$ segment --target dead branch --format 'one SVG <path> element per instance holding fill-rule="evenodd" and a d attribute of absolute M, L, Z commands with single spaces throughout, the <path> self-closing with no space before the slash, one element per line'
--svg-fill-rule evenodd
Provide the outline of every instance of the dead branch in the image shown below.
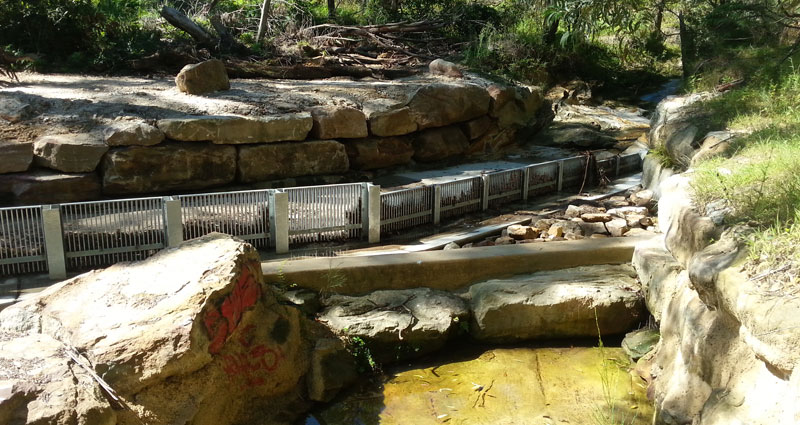
<path fill-rule="evenodd" d="M 216 39 L 184 14 L 176 9 L 168 6 L 164 6 L 161 11 L 160 15 L 172 25 L 190 35 L 198 43 L 206 45 L 212 45 L 216 44 Z"/>

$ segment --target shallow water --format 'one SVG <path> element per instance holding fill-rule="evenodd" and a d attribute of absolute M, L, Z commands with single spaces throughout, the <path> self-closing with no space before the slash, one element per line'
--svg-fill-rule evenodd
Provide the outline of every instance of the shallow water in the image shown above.
<path fill-rule="evenodd" d="M 413 366 L 390 372 L 383 383 L 374 383 L 355 390 L 306 418 L 305 425 L 443 424 L 650 424 L 652 416 L 652 405 L 646 398 L 646 388 L 641 379 L 629 373 L 630 363 L 620 348 L 590 348 L 495 348 L 463 359 L 447 360 L 453 355 L 443 354 L 436 366 Z M 604 414 L 608 420 L 599 420 Z"/>

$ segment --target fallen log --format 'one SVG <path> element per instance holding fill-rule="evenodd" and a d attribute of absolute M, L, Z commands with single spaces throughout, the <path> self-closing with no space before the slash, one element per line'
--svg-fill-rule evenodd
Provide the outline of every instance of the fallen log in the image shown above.
<path fill-rule="evenodd" d="M 206 45 L 212 45 L 216 44 L 216 39 L 184 14 L 176 9 L 168 6 L 164 6 L 159 14 L 172 25 L 190 35 L 198 43 Z"/>
<path fill-rule="evenodd" d="M 386 69 L 361 66 L 328 64 L 317 66 L 300 64 L 291 66 L 285 66 L 267 65 L 262 63 L 234 60 L 227 60 L 225 64 L 230 78 L 255 78 L 278 79 L 294 79 L 301 80 L 322 79 L 336 77 L 345 77 L 360 78 L 371 77 L 381 79 L 394 79 L 415 75 L 419 71 L 409 68 Z"/>

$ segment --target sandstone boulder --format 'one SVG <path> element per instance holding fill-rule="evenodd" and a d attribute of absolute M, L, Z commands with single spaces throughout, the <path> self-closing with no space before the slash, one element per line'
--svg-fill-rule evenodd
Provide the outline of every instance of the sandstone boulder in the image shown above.
<path fill-rule="evenodd" d="M 644 317 L 645 309 L 639 286 L 635 278 L 635 272 L 629 265 L 619 266 L 591 266 L 530 274 L 508 279 L 489 281 L 473 285 L 469 289 L 473 318 L 470 330 L 473 337 L 481 341 L 501 342 L 574 337 L 597 337 L 598 327 L 603 335 L 619 334 L 630 330 Z"/>
<path fill-rule="evenodd" d="M 507 229 L 508 236 L 516 240 L 535 239 L 539 237 L 540 231 L 539 229 L 530 226 L 516 225 L 510 225 Z"/>
<path fill-rule="evenodd" d="M 591 127 L 619 141 L 633 141 L 648 133 L 650 127 L 650 121 L 643 116 L 645 111 L 635 108 L 612 108 L 604 106 L 574 105 L 563 104 L 558 109 L 554 122 L 561 124 L 587 126 Z"/>
<path fill-rule="evenodd" d="M 701 105 L 703 101 L 710 99 L 716 95 L 709 93 L 696 93 L 685 96 L 670 96 L 659 103 L 651 119 L 651 126 L 649 136 L 650 146 L 656 148 L 663 148 L 675 163 L 688 167 L 697 146 L 698 139 L 704 135 L 698 125 L 707 120 Z"/>
<path fill-rule="evenodd" d="M 384 137 L 404 135 L 417 131 L 418 127 L 416 120 L 409 107 L 405 107 L 374 112 L 369 115 L 369 130 L 372 135 Z"/>
<path fill-rule="evenodd" d="M 377 362 L 389 362 L 419 356 L 442 348 L 448 339 L 461 329 L 460 324 L 468 318 L 468 309 L 463 300 L 450 293 L 423 288 L 418 289 L 377 291 L 361 297 L 335 295 L 328 298 L 325 302 L 327 308 L 319 315 L 319 320 L 339 335 L 362 338 Z"/>
<path fill-rule="evenodd" d="M 469 155 L 482 154 L 487 154 L 500 152 L 505 148 L 513 144 L 516 140 L 516 128 L 500 128 L 497 124 L 492 123 L 487 131 L 483 135 L 479 137 L 470 144 L 468 151 Z"/>
<path fill-rule="evenodd" d="M 453 78 L 463 78 L 463 74 L 454 63 L 440 59 L 434 59 L 429 65 L 429 70 L 431 74 L 436 75 L 441 75 Z"/>
<path fill-rule="evenodd" d="M 0 118 L 13 123 L 22 121 L 30 117 L 33 113 L 33 109 L 30 104 L 26 103 L 19 99 L 5 95 L 0 97 Z"/>
<path fill-rule="evenodd" d="M 97 136 L 87 133 L 68 134 L 45 136 L 38 138 L 34 145 L 35 162 L 39 165 L 59 171 L 77 173 L 94 171 L 103 156 L 108 150 L 108 146 Z"/>
<path fill-rule="evenodd" d="M 311 111 L 313 123 L 312 129 L 310 134 L 314 139 L 365 138 L 368 134 L 366 118 L 363 112 L 357 109 L 349 107 L 326 107 L 322 108 L 316 108 Z"/>
<path fill-rule="evenodd" d="M 29 167 L 33 160 L 33 144 L 29 143 L 19 143 L 0 140 L 0 158 L 3 158 L 0 162 L 0 174 L 20 172 L 26 171 Z"/>
<path fill-rule="evenodd" d="M 197 95 L 217 91 L 230 89 L 230 82 L 223 62 L 217 59 L 213 59 L 196 64 L 187 65 L 180 71 L 175 80 L 179 91 L 190 94 Z"/>
<path fill-rule="evenodd" d="M 169 143 L 150 147 L 139 147 L 115 148 L 107 154 L 102 164 L 103 176 L 103 192 L 107 194 L 129 194 L 176 190 L 190 190 L 207 188 L 233 182 L 236 171 L 236 148 L 232 146 L 220 146 L 204 143 L 191 144 L 181 143 Z"/>
<path fill-rule="evenodd" d="M 311 363 L 309 373 L 307 378 L 309 399 L 316 401 L 327 402 L 334 398 L 341 390 L 346 388 L 357 380 L 359 376 L 355 359 L 346 349 L 342 341 L 336 338 L 324 338 L 318 340 L 311 355 Z"/>
<path fill-rule="evenodd" d="M 164 133 L 157 128 L 142 122 L 120 122 L 112 125 L 104 130 L 104 135 L 105 141 L 108 146 L 151 146 L 161 143 L 165 138 Z"/>
<path fill-rule="evenodd" d="M 540 91 L 533 92 L 529 89 L 525 87 L 511 87 L 495 85 L 490 85 L 487 90 L 492 100 L 490 108 L 490 116 L 496 119 L 500 128 L 504 128 L 514 126 L 524 126 L 530 123 L 534 118 L 542 102 L 542 97 Z"/>
<path fill-rule="evenodd" d="M 27 205 L 61 203 L 94 200 L 101 197 L 101 184 L 100 179 L 96 173 L 78 174 L 68 174 L 55 172 L 47 170 L 39 170 L 28 173 L 0 175 L 0 204 L 7 205 Z"/>
<path fill-rule="evenodd" d="M 731 131 L 715 131 L 707 134 L 699 144 L 699 149 L 692 155 L 690 165 L 694 167 L 701 162 L 715 157 L 724 155 L 730 149 L 732 144 L 739 134 Z"/>
<path fill-rule="evenodd" d="M 654 349 L 660 338 L 660 333 L 655 329 L 645 328 L 633 331 L 626 334 L 621 344 L 622 348 L 631 360 L 635 361 L 641 358 Z"/>
<path fill-rule="evenodd" d="M 607 149 L 615 146 L 617 142 L 615 138 L 598 130 L 597 128 L 589 125 L 579 124 L 574 124 L 554 123 L 535 137 L 534 143 L 547 146 L 568 146 L 577 148 L 592 149 Z"/>
<path fill-rule="evenodd" d="M 313 125 L 313 121 L 310 113 L 294 113 L 281 115 L 250 118 L 231 116 L 212 116 L 192 117 L 158 120 L 157 127 L 164 132 L 169 139 L 180 141 L 209 141 L 219 144 L 232 144 L 265 143 L 284 141 L 300 141 L 306 138 Z"/>
<path fill-rule="evenodd" d="M 257 251 L 250 245 L 225 235 L 211 234 L 159 253 L 147 260 L 87 273 L 48 288 L 37 296 L 0 311 L 0 326 L 3 332 L 54 338 L 64 348 L 72 347 L 86 358 L 87 363 L 127 404 L 130 410 L 116 410 L 117 421 L 108 409 L 85 409 L 80 406 L 94 406 L 92 397 L 75 407 L 68 404 L 50 407 L 63 411 L 70 421 L 34 421 L 29 424 L 162 424 L 189 423 L 206 425 L 266 422 L 290 422 L 293 414 L 286 403 L 296 399 L 309 363 L 307 342 L 302 334 L 301 317 L 297 310 L 279 305 L 263 280 Z M 9 399 L 0 402 L 0 413 L 11 409 L 13 417 L 23 417 L 33 408 L 42 409 L 34 402 L 9 404 Z M 72 377 L 61 382 L 77 397 L 93 390 L 93 381 Z M 56 400 L 57 394 L 44 394 L 50 389 L 41 382 L 27 381 L 28 385 L 45 400 Z M 19 364 L 29 375 L 36 372 L 36 364 Z M 80 376 L 79 367 L 70 364 L 71 371 Z M 99 422 L 97 416 L 107 413 L 107 420 Z"/>
<path fill-rule="evenodd" d="M 411 142 L 408 138 L 396 137 L 388 137 L 384 138 L 372 138 L 347 141 L 345 145 L 350 162 L 350 166 L 355 169 L 362 170 L 367 170 L 384 168 L 406 164 L 411 161 L 414 151 Z"/>
<path fill-rule="evenodd" d="M 630 229 L 627 220 L 623 218 L 616 218 L 606 223 L 605 222 L 606 227 L 611 235 L 611 236 L 616 237 L 620 237 L 627 233 Z"/>
<path fill-rule="evenodd" d="M 486 114 L 489 110 L 490 98 L 487 92 L 483 88 L 473 85 L 432 84 L 420 88 L 412 95 L 407 105 L 415 119 L 419 129 L 425 129 L 433 127 L 441 127 L 451 124 L 470 120 Z"/>
<path fill-rule="evenodd" d="M 470 141 L 477 139 L 485 134 L 489 131 L 492 126 L 492 120 L 487 116 L 481 116 L 481 117 L 474 119 L 464 123 L 463 128 L 464 132 Z"/>
<path fill-rule="evenodd" d="M 613 217 L 609 213 L 605 212 L 599 212 L 597 213 L 587 213 L 581 214 L 580 218 L 585 222 L 590 223 L 606 223 L 612 221 Z"/>
<path fill-rule="evenodd" d="M 643 190 L 632 193 L 630 196 L 630 200 L 634 205 L 642 207 L 649 207 L 652 203 L 654 199 L 654 192 L 651 190 Z"/>
<path fill-rule="evenodd" d="M 349 168 L 349 162 L 345 147 L 342 143 L 331 140 L 312 141 L 245 146 L 240 146 L 238 154 L 238 177 L 241 182 L 256 182 L 290 177 L 345 173 Z"/>
<path fill-rule="evenodd" d="M 637 244 L 634 250 L 632 262 L 641 283 L 648 309 L 658 322 L 662 322 L 662 318 L 666 311 L 669 302 L 675 294 L 676 280 L 681 279 L 688 280 L 688 274 L 682 271 L 682 267 L 665 248 L 661 238 L 653 238 L 653 239 Z"/>
<path fill-rule="evenodd" d="M 414 150 L 414 159 L 421 162 L 431 162 L 445 159 L 461 155 L 469 148 L 469 143 L 466 137 L 459 127 L 455 126 L 450 126 L 446 127 L 426 130 L 416 134 L 413 144 Z"/>

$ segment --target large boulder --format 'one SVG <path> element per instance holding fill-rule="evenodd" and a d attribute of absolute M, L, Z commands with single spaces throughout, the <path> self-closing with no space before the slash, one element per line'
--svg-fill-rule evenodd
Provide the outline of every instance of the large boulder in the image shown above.
<path fill-rule="evenodd" d="M 570 105 L 560 105 L 554 121 L 559 123 L 568 124 L 590 126 L 618 141 L 633 141 L 647 134 L 650 128 L 650 121 L 643 116 L 645 111 L 635 108 L 613 108 L 604 106 Z"/>
<path fill-rule="evenodd" d="M 100 179 L 96 173 L 71 174 L 55 172 L 48 170 L 39 170 L 27 173 L 0 175 L 0 205 L 29 205 L 74 202 L 98 199 L 101 195 L 101 186 Z"/>
<path fill-rule="evenodd" d="M 413 144 L 414 150 L 414 159 L 421 162 L 431 162 L 445 159 L 461 155 L 469 148 L 469 143 L 466 137 L 462 131 L 458 126 L 450 126 L 446 127 L 426 130 L 416 134 Z"/>
<path fill-rule="evenodd" d="M 243 182 L 254 182 L 301 176 L 340 174 L 346 172 L 349 168 L 349 160 L 343 144 L 333 140 L 312 141 L 245 146 L 239 147 L 238 160 L 238 179 Z"/>
<path fill-rule="evenodd" d="M 55 285 L 35 296 L 0 312 L 0 332 L 45 340 L 31 341 L 26 350 L 46 357 L 49 363 L 65 362 L 74 375 L 66 374 L 57 388 L 29 377 L 42 373 L 35 362 L 27 362 L 18 349 L 10 353 L 21 379 L 11 380 L 12 389 L 26 384 L 28 397 L 0 398 L 0 414 L 17 419 L 22 424 L 167 424 L 188 423 L 206 425 L 289 422 L 293 412 L 286 403 L 297 399 L 309 361 L 309 346 L 302 334 L 301 317 L 297 310 L 280 305 L 263 281 L 258 254 L 254 247 L 226 235 L 212 234 L 160 252 L 149 259 L 90 272 Z M 109 395 L 100 392 L 92 379 L 85 377 L 81 367 L 64 358 L 67 349 L 82 354 L 84 367 L 92 369 L 127 405 L 128 409 L 110 410 Z M 30 413 L 49 410 L 61 412 L 38 422 Z M 10 357 L 4 345 L 2 358 Z"/>
<path fill-rule="evenodd" d="M 699 147 L 698 142 L 706 133 L 702 127 L 707 120 L 706 112 L 702 109 L 702 102 L 716 96 L 710 93 L 695 93 L 684 96 L 670 96 L 659 103 L 651 119 L 649 141 L 651 147 L 662 150 L 668 154 L 674 162 L 683 166 L 688 166 L 693 156 L 695 150 Z"/>
<path fill-rule="evenodd" d="M 534 143 L 548 146 L 565 147 L 565 146 L 583 149 L 604 149 L 614 147 L 618 141 L 614 137 L 601 131 L 595 126 L 578 123 L 555 123 L 536 136 Z"/>
<path fill-rule="evenodd" d="M 230 83 L 224 63 L 218 59 L 214 59 L 195 64 L 187 65 L 180 71 L 175 80 L 179 91 L 190 94 L 197 95 L 217 91 L 230 89 Z"/>
<path fill-rule="evenodd" d="M 412 95 L 407 105 L 415 119 L 419 129 L 425 129 L 433 127 L 441 127 L 451 124 L 470 120 L 489 113 L 490 97 L 486 90 L 474 85 L 432 84 L 420 88 Z"/>
<path fill-rule="evenodd" d="M 690 165 L 695 166 L 701 162 L 712 158 L 726 154 L 731 148 L 731 146 L 737 137 L 741 137 L 741 134 L 731 131 L 715 131 L 707 134 L 699 144 L 699 148 L 692 156 Z"/>
<path fill-rule="evenodd" d="M 350 166 L 355 169 L 366 170 L 385 168 L 393 166 L 406 164 L 410 162 L 414 154 L 410 139 L 401 137 L 387 137 L 385 138 L 372 138 L 349 141 L 345 143 L 346 150 L 350 161 Z"/>
<path fill-rule="evenodd" d="M 534 120 L 536 113 L 542 104 L 543 98 L 539 90 L 531 91 L 530 88 L 517 86 L 513 87 L 494 85 L 490 85 L 487 90 L 492 100 L 490 110 L 490 116 L 496 119 L 499 126 L 502 128 L 514 126 L 524 126 L 529 124 Z"/>
<path fill-rule="evenodd" d="M 645 317 L 644 303 L 634 270 L 629 265 L 616 266 L 589 266 L 530 274 L 510 279 L 494 280 L 472 285 L 469 289 L 473 317 L 470 329 L 472 336 L 480 341 L 507 342 L 528 340 L 579 337 L 597 337 L 598 331 L 605 335 L 621 334 L 631 329 Z"/>
<path fill-rule="evenodd" d="M 232 116 L 212 116 L 192 117 L 158 120 L 157 127 L 164 132 L 169 139 L 180 141 L 210 141 L 217 144 L 233 144 L 266 143 L 284 141 L 300 141 L 305 139 L 312 127 L 313 121 L 310 113 L 299 113 L 251 118 Z"/>
<path fill-rule="evenodd" d="M 175 190 L 186 190 L 201 189 L 229 183 L 234 180 L 236 171 L 236 148 L 232 146 L 221 146 L 209 144 L 168 143 L 150 147 L 139 147 L 115 148 L 107 154 L 102 164 L 103 178 L 103 192 L 109 194 L 128 194 Z"/>
<path fill-rule="evenodd" d="M 311 111 L 313 121 L 313 125 L 311 131 L 311 137 L 318 139 L 365 138 L 368 134 L 366 118 L 363 112 L 357 109 L 349 107 L 324 107 L 322 108 L 316 108 Z"/>
<path fill-rule="evenodd" d="M 3 158 L 0 162 L 0 174 L 20 172 L 26 171 L 32 162 L 33 158 L 33 144 L 29 143 L 20 143 L 0 140 L 0 158 Z"/>
<path fill-rule="evenodd" d="M 334 295 L 325 300 L 326 309 L 319 315 L 319 320 L 336 333 L 352 338 L 361 338 L 369 349 L 374 359 L 379 362 L 389 362 L 419 356 L 442 348 L 448 339 L 461 329 L 461 325 L 468 317 L 468 310 L 464 301 L 451 293 L 423 288 L 418 289 L 377 291 L 361 297 Z"/>
<path fill-rule="evenodd" d="M 64 172 L 78 173 L 94 171 L 103 156 L 109 149 L 102 139 L 92 133 L 82 133 L 78 134 L 66 134 L 45 136 L 38 138 L 34 144 L 35 163 L 41 166 Z"/>
<path fill-rule="evenodd" d="M 440 75 L 453 78 L 463 78 L 463 74 L 454 63 L 440 59 L 434 59 L 429 65 L 429 72 L 434 75 Z"/>
<path fill-rule="evenodd" d="M 157 128 L 142 122 L 121 122 L 115 123 L 104 130 L 105 143 L 109 146 L 149 146 L 161 143 L 165 138 L 164 133 Z"/>
<path fill-rule="evenodd" d="M 416 120 L 410 108 L 406 107 L 377 111 L 370 113 L 369 118 L 369 130 L 372 135 L 384 137 L 404 135 L 417 131 L 418 127 Z"/>

